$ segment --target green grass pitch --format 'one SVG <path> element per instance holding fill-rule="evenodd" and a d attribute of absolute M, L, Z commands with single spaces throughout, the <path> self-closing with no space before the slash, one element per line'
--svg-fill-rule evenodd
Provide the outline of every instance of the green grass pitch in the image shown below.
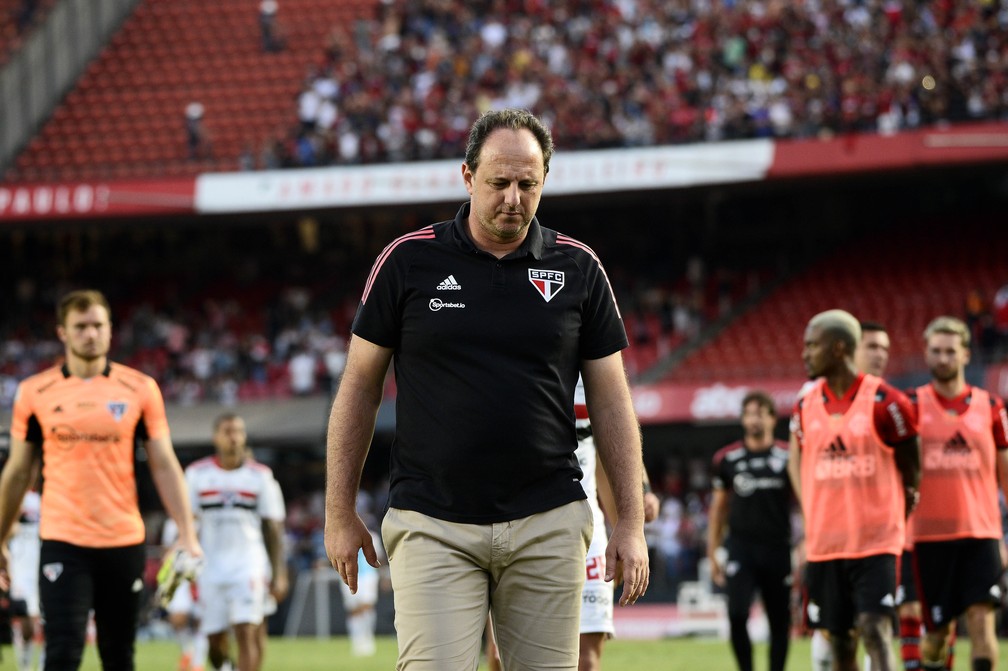
<path fill-rule="evenodd" d="M 679 638 L 656 640 L 614 640 L 607 643 L 603 657 L 603 668 L 607 671 L 641 671 L 645 669 L 661 669 L 665 671 L 733 671 L 734 665 L 727 641 L 704 638 Z M 271 638 L 268 644 L 264 668 L 268 671 L 390 671 L 395 667 L 396 645 L 393 637 L 380 637 L 377 656 L 369 658 L 355 658 L 350 655 L 349 643 L 344 636 L 327 639 L 302 638 L 298 639 Z M 144 671 L 177 671 L 178 648 L 173 642 L 139 642 L 137 654 L 137 669 Z M 810 667 L 808 639 L 792 640 L 787 669 L 791 671 L 807 671 Z M 961 639 L 957 642 L 955 671 L 969 671 L 968 642 Z M 99 671 L 100 666 L 93 646 L 88 646 L 82 670 Z M 755 666 L 758 671 L 767 669 L 766 645 L 757 644 L 755 648 Z M 1008 642 L 1001 641 L 1001 660 L 1008 660 Z M 9 660 L 10 648 L 4 648 L 3 669 Z"/>

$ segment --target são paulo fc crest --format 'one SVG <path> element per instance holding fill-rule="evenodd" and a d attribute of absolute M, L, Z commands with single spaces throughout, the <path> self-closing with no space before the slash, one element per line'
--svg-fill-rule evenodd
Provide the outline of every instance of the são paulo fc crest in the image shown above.
<path fill-rule="evenodd" d="M 59 578 L 63 571 L 64 567 L 62 562 L 54 562 L 43 565 L 41 571 L 45 578 L 51 582 L 55 582 Z"/>
<path fill-rule="evenodd" d="M 554 296 L 561 291 L 564 286 L 564 272 L 559 271 L 528 269 L 528 277 L 530 282 L 548 303 Z"/>
<path fill-rule="evenodd" d="M 128 405 L 124 402 L 111 401 L 107 403 L 107 408 L 117 422 L 121 420 L 125 414 Z"/>

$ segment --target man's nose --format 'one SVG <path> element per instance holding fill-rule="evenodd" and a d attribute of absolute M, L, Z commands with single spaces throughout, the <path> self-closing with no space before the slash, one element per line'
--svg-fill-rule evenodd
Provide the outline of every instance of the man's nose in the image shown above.
<path fill-rule="evenodd" d="M 504 203 L 513 207 L 518 205 L 520 201 L 519 194 L 519 190 L 517 184 L 513 184 L 508 186 L 504 193 Z"/>

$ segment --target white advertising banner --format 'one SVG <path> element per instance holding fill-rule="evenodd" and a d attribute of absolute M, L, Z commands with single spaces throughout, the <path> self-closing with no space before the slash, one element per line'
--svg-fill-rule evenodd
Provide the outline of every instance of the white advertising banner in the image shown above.
<path fill-rule="evenodd" d="M 407 163 L 251 172 L 203 174 L 196 179 L 195 210 L 200 213 L 219 213 L 311 209 L 462 201 L 468 198 L 463 184 L 460 159 Z M 773 160 L 773 143 L 768 140 L 748 140 L 735 142 L 628 149 L 560 152 L 552 159 L 545 193 L 549 196 L 643 190 L 759 180 L 764 178 Z"/>

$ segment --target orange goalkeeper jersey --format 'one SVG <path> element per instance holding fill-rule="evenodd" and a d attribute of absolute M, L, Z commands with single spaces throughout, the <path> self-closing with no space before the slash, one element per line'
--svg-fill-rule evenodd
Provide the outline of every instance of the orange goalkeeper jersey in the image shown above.
<path fill-rule="evenodd" d="M 142 543 L 145 537 L 144 525 L 139 511 L 134 459 L 136 439 L 165 439 L 169 432 L 162 395 L 156 383 L 150 376 L 120 364 L 110 363 L 102 374 L 89 379 L 73 377 L 65 366 L 51 368 L 24 380 L 19 385 L 13 408 L 11 435 L 42 447 L 44 485 L 41 504 L 40 537 L 45 540 L 56 540 L 87 547 L 117 547 Z"/>

